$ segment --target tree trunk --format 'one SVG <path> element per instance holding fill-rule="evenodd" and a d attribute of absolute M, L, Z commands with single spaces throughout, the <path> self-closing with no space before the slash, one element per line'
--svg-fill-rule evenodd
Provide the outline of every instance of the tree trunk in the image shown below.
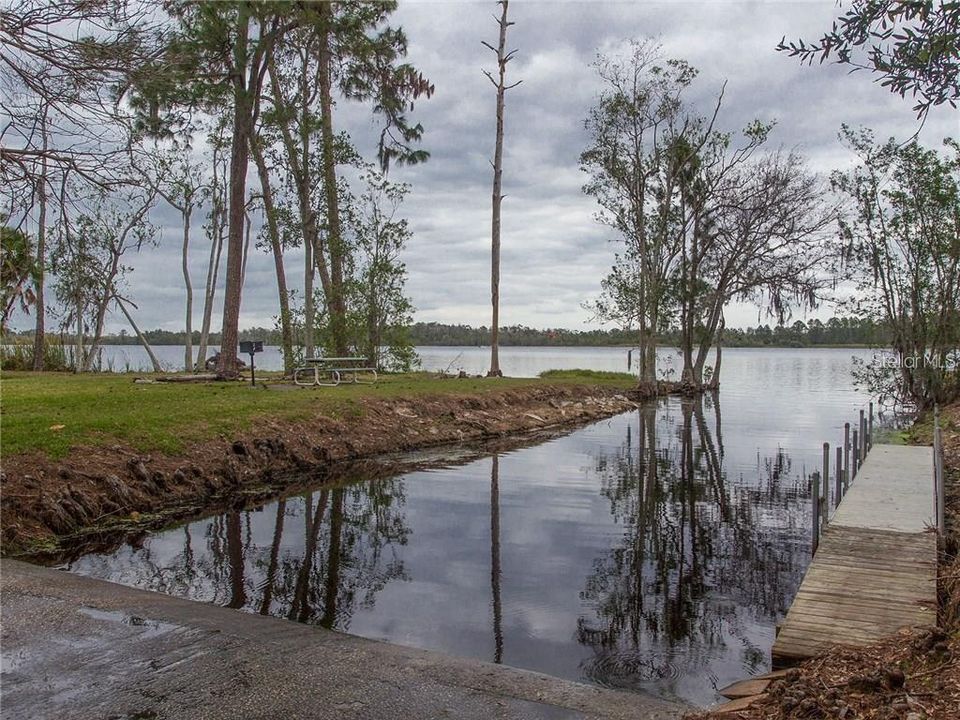
<path fill-rule="evenodd" d="M 212 318 L 212 314 L 223 241 L 222 232 L 222 215 L 220 211 L 215 209 L 214 213 L 220 217 L 214 220 L 204 298 L 204 310 L 201 331 L 200 340 L 195 367 L 196 370 L 205 370 L 209 333 Z"/>
<path fill-rule="evenodd" d="M 712 391 L 719 389 L 720 381 L 719 381 L 722 359 L 723 335 L 725 327 L 725 318 L 721 312 L 720 321 L 717 328 L 715 336 L 715 363 L 709 387 Z"/>
<path fill-rule="evenodd" d="M 133 318 L 125 306 L 124 302 L 119 297 L 115 299 L 116 303 L 125 316 L 139 341 L 146 352 L 153 366 L 154 372 L 159 373 L 164 372 L 160 363 L 148 341 L 142 333 Z"/>
<path fill-rule="evenodd" d="M 487 377 L 502 377 L 502 371 L 499 364 L 499 302 L 500 276 L 502 183 L 502 168 L 505 90 L 505 69 L 509 58 L 505 50 L 507 29 L 511 23 L 507 22 L 508 0 L 501 0 L 502 12 L 499 21 L 499 40 L 496 52 L 498 65 L 499 80 L 494 83 L 497 90 L 496 113 L 496 135 L 493 168 L 492 212 L 491 235 L 492 241 L 491 264 L 491 294 L 492 314 L 491 337 L 491 364 Z M 493 83 L 493 78 L 488 75 Z"/>
<path fill-rule="evenodd" d="M 238 328 L 242 286 L 242 266 L 244 246 L 246 178 L 251 130 L 251 101 L 246 85 L 248 66 L 247 51 L 250 20 L 250 9 L 244 1 L 238 4 L 237 35 L 233 50 L 233 86 L 234 112 L 231 148 L 226 281 L 221 336 L 221 345 L 217 371 L 222 377 L 233 378 L 237 376 Z"/>
<path fill-rule="evenodd" d="M 81 299 L 77 296 L 76 301 L 76 355 L 74 365 L 74 373 L 83 373 L 85 366 L 85 360 L 84 355 L 85 351 L 84 344 L 83 311 L 83 304 Z"/>
<path fill-rule="evenodd" d="M 334 352 L 338 355 L 346 355 L 348 351 L 345 322 L 346 314 L 343 280 L 345 248 L 343 242 L 339 203 L 336 169 L 335 144 L 333 125 L 332 86 L 331 66 L 332 62 L 331 43 L 332 4 L 324 2 L 319 7 L 322 26 L 319 51 L 319 76 L 321 113 L 322 160 L 327 213 L 327 238 L 330 260 L 330 292 L 327 301 L 329 308 L 329 319 Z"/>
<path fill-rule="evenodd" d="M 240 282 L 241 287 L 245 284 L 245 276 L 251 243 L 252 223 L 249 212 L 245 209 L 244 216 L 244 239 L 242 259 L 241 263 Z"/>
<path fill-rule="evenodd" d="M 193 353 L 192 334 L 193 290 L 189 270 L 188 254 L 192 209 L 192 200 L 184 200 L 182 215 L 183 219 L 182 268 L 186 292 L 185 321 L 185 339 L 184 372 L 190 372 L 192 368 Z"/>
<path fill-rule="evenodd" d="M 372 276 L 368 285 L 367 294 L 367 301 L 368 305 L 367 310 L 367 354 L 372 367 L 380 368 L 380 328 L 378 302 L 376 291 L 376 285 Z"/>
<path fill-rule="evenodd" d="M 299 146 L 290 131 L 290 126 L 281 121 L 277 124 L 286 154 L 289 170 L 295 186 L 304 245 L 304 317 L 303 340 L 306 358 L 315 356 L 316 318 L 316 307 L 314 293 L 314 272 L 318 272 L 327 306 L 328 314 L 332 317 L 336 315 L 336 308 L 331 301 L 335 297 L 323 245 L 320 240 L 317 214 L 314 205 L 314 189 L 317 184 L 311 172 L 311 129 L 313 122 L 310 106 L 303 99 L 299 103 Z M 285 110 L 284 117 L 291 117 L 298 108 L 298 104 L 287 101 L 276 69 L 275 60 L 271 54 L 267 60 L 274 105 Z M 310 78 L 309 69 L 310 53 L 309 44 L 301 49 L 300 98 L 308 98 L 310 94 Z"/>
<path fill-rule="evenodd" d="M 222 187 L 218 170 L 220 166 L 220 154 L 219 149 L 215 144 L 213 152 L 213 179 L 211 188 L 213 201 L 210 218 L 211 226 L 211 243 L 204 294 L 204 308 L 200 339 L 195 369 L 201 371 L 205 369 L 207 347 L 218 274 L 223 241 L 222 231 L 223 223 Z"/>
<path fill-rule="evenodd" d="M 114 283 L 120 268 L 120 257 L 122 251 L 114 246 L 112 262 L 102 287 L 103 296 L 98 300 L 94 334 L 83 365 L 83 371 L 88 372 L 92 369 L 93 363 L 102 338 L 107 310 L 110 302 L 114 295 Z"/>
<path fill-rule="evenodd" d="M 703 373 L 709 352 L 715 341 L 720 323 L 722 323 L 723 313 L 722 301 L 719 295 L 716 300 L 702 338 L 699 345 L 696 359 L 694 363 L 694 371 L 693 376 L 696 387 L 703 388 Z"/>
<path fill-rule="evenodd" d="M 44 293 L 46 250 L 47 177 L 47 166 L 45 154 L 48 148 L 47 123 L 47 115 L 48 109 L 45 104 L 41 119 L 41 128 L 44 157 L 42 161 L 39 188 L 39 212 L 36 255 L 37 259 L 37 272 L 35 284 L 35 329 L 33 355 L 33 371 L 44 371 L 45 353 L 45 301 Z"/>
<path fill-rule="evenodd" d="M 290 375 L 293 371 L 293 343 L 288 291 L 283 260 L 283 251 L 268 170 L 259 141 L 255 138 L 251 138 L 251 148 L 260 178 L 269 239 L 273 256 L 279 297 L 282 346 L 285 374 Z"/>
<path fill-rule="evenodd" d="M 315 325 L 316 321 L 315 314 L 314 289 L 314 244 L 305 236 L 304 241 L 304 317 L 303 338 L 305 358 L 315 357 Z"/>

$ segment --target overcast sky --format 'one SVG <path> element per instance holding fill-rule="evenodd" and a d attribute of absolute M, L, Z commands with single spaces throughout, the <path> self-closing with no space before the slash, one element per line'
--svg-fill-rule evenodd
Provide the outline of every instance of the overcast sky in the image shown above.
<path fill-rule="evenodd" d="M 799 148 L 819 172 L 843 166 L 851 160 L 836 138 L 841 122 L 872 126 L 880 136 L 908 137 L 918 127 L 910 102 L 888 93 L 863 72 L 851 75 L 841 66 L 803 66 L 773 49 L 782 37 L 812 39 L 828 27 L 838 11 L 834 2 L 515 2 L 510 4 L 509 46 L 520 50 L 508 68 L 509 80 L 524 81 L 507 95 L 502 244 L 501 323 L 581 329 L 597 325 L 581 305 L 595 296 L 617 248 L 606 231 L 594 221 L 595 203 L 583 194 L 578 158 L 586 143 L 583 119 L 600 89 L 591 63 L 599 51 L 610 50 L 629 38 L 658 37 L 667 56 L 684 58 L 701 70 L 693 96 L 705 112 L 724 79 L 728 81 L 721 124 L 726 129 L 739 129 L 752 119 L 777 120 L 774 143 Z M 417 104 L 415 117 L 425 125 L 424 146 L 432 155 L 428 164 L 391 170 L 392 178 L 413 184 L 404 210 L 414 234 L 404 256 L 409 272 L 408 290 L 416 309 L 415 320 L 474 324 L 489 324 L 490 218 L 495 91 L 481 70 L 494 68 L 493 55 L 480 41 L 496 42 L 495 3 L 402 2 L 393 20 L 407 31 L 411 60 L 437 87 L 434 97 Z M 176 216 L 167 210 L 156 216 L 165 226 L 162 246 L 133 259 L 129 281 L 143 327 L 183 328 L 183 295 Z M 277 304 L 272 259 L 260 252 L 248 263 L 240 326 L 273 325 Z M 365 107 L 341 105 L 336 118 L 361 146 L 371 147 L 377 131 Z M 957 112 L 941 108 L 931 114 L 920 138 L 930 145 L 959 134 Z M 197 232 L 192 263 L 195 287 L 203 285 L 206 240 Z M 757 324 L 757 309 L 738 305 L 728 316 L 728 326 Z M 294 288 L 302 285 L 302 253 L 287 254 L 288 278 Z M 195 328 L 199 323 L 202 301 L 196 301 Z M 122 319 L 114 317 L 110 329 L 120 330 Z"/>

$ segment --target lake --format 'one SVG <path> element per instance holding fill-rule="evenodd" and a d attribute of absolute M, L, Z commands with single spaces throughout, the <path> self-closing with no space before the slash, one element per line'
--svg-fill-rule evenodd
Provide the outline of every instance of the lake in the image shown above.
<path fill-rule="evenodd" d="M 705 705 L 717 700 L 716 688 L 767 669 L 775 625 L 784 616 L 810 557 L 810 499 L 807 476 L 818 466 L 822 441 L 836 442 L 842 427 L 868 399 L 851 385 L 849 357 L 866 351 L 733 349 L 725 352 L 720 394 L 694 402 L 666 399 L 539 444 L 459 464 L 377 480 L 362 477 L 281 500 L 251 511 L 225 513 L 161 532 L 108 554 L 83 556 L 71 565 L 73 571 L 135 586 L 349 632 L 361 636 L 517 666 L 572 679 Z M 532 375 L 548 367 L 625 368 L 625 351 L 618 349 L 504 348 L 503 365 L 510 374 Z M 482 349 L 425 348 L 424 363 L 448 363 L 458 355 L 468 373 L 482 370 L 487 356 Z"/>

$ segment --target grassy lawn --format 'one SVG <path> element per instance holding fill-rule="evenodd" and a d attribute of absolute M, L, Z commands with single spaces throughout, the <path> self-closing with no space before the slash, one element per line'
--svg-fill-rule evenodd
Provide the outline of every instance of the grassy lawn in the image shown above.
<path fill-rule="evenodd" d="M 561 377 L 547 379 L 437 379 L 424 373 L 385 377 L 376 384 L 287 390 L 254 388 L 244 383 L 133 383 L 134 375 L 3 372 L 0 406 L 0 453 L 4 457 L 37 450 L 55 458 L 64 457 L 72 446 L 124 444 L 142 451 L 157 451 L 173 454 L 183 449 L 185 443 L 242 431 L 265 419 L 296 420 L 320 413 L 334 417 L 354 416 L 360 411 L 355 400 L 366 397 L 385 398 L 446 394 L 477 394 L 509 388 L 578 383 L 629 387 L 633 382 L 619 377 L 608 378 L 568 371 Z"/>

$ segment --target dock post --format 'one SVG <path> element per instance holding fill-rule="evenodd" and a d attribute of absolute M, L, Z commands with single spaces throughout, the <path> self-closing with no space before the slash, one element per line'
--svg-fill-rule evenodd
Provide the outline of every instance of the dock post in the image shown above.
<path fill-rule="evenodd" d="M 821 537 L 826 530 L 828 525 L 829 515 L 829 478 L 825 476 L 821 478 L 821 501 L 820 505 L 821 509 L 820 513 L 821 521 Z"/>
<path fill-rule="evenodd" d="M 815 554 L 818 547 L 820 530 L 820 482 L 819 473 L 815 471 L 812 476 L 812 553 Z"/>
<path fill-rule="evenodd" d="M 945 519 L 944 515 L 945 509 L 945 483 L 943 461 L 942 431 L 939 420 L 939 407 L 935 405 L 934 412 L 933 451 L 936 512 L 937 529 L 942 539 L 945 531 Z"/>
<path fill-rule="evenodd" d="M 852 469 L 851 482 L 856 476 L 860 463 L 859 452 L 860 448 L 859 441 L 859 430 L 853 430 Z"/>
<path fill-rule="evenodd" d="M 830 444 L 824 441 L 823 446 L 822 471 L 823 484 L 824 488 L 823 493 L 825 502 L 824 505 L 825 510 L 824 515 L 829 515 L 830 503 L 830 472 L 829 468 L 830 458 Z"/>
<path fill-rule="evenodd" d="M 874 413 L 872 400 L 869 404 L 868 431 L 868 450 L 872 450 L 873 440 L 873 426 L 874 422 L 873 419 Z"/>
<path fill-rule="evenodd" d="M 866 451 L 866 427 L 865 412 L 862 408 L 859 412 L 859 429 L 860 433 L 859 458 L 860 465 L 865 461 Z"/>
<path fill-rule="evenodd" d="M 851 479 L 850 460 L 851 439 L 850 436 L 850 423 L 848 422 L 844 424 L 844 462 L 843 466 L 844 480 L 844 494 L 848 488 Z"/>
<path fill-rule="evenodd" d="M 838 507 L 842 499 L 843 495 L 842 476 L 843 478 L 842 461 L 842 448 L 838 445 L 836 448 L 836 456 L 835 461 L 836 465 L 835 470 L 836 479 L 835 500 L 836 506 Z"/>

